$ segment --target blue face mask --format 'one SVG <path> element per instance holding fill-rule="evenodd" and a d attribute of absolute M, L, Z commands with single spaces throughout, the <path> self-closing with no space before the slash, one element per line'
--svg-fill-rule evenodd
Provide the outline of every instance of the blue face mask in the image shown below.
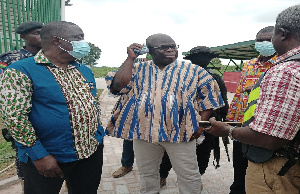
<path fill-rule="evenodd" d="M 264 41 L 262 42 L 255 42 L 255 48 L 261 55 L 266 56 L 266 57 L 271 56 L 276 52 L 272 44 L 272 42 L 268 41 Z"/>
<path fill-rule="evenodd" d="M 90 51 L 90 47 L 87 41 L 83 40 L 77 41 L 69 41 L 59 37 L 58 38 L 67 42 L 71 43 L 72 47 L 73 47 L 73 51 L 68 51 L 60 46 L 58 47 L 61 49 L 69 53 L 69 54 L 77 59 L 80 59 L 88 55 Z"/>

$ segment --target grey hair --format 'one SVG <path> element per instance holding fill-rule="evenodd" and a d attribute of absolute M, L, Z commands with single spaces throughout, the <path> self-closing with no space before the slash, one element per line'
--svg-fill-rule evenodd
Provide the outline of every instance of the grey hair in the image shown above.
<path fill-rule="evenodd" d="M 54 21 L 52 22 L 46 23 L 42 28 L 40 34 L 41 38 L 41 42 L 42 46 L 47 42 L 54 36 L 58 36 L 64 38 L 65 38 L 66 34 L 68 34 L 69 33 L 68 26 L 73 25 L 77 25 L 71 22 L 61 21 Z"/>
<path fill-rule="evenodd" d="M 275 30 L 277 30 L 280 28 L 285 28 L 287 29 L 293 34 L 300 40 L 300 4 L 298 4 L 290 7 L 284 10 L 277 16 L 276 21 Z"/>

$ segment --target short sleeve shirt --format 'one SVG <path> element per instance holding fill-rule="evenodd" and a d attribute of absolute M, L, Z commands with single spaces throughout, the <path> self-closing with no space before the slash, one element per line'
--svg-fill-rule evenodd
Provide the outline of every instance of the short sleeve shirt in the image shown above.
<path fill-rule="evenodd" d="M 264 77 L 260 86 L 260 93 L 254 115 L 255 117 L 254 121 L 249 126 L 254 130 L 269 135 L 289 140 L 293 139 L 299 130 L 300 124 L 300 61 L 294 61 L 282 62 L 283 60 L 300 52 L 300 46 L 279 57 L 275 66 L 269 69 Z"/>

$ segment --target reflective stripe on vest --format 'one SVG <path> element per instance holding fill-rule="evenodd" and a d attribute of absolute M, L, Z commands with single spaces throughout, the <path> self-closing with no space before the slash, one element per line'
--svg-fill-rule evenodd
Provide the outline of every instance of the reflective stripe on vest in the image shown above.
<path fill-rule="evenodd" d="M 260 78 L 256 84 L 254 86 L 252 90 L 249 95 L 248 99 L 247 106 L 244 113 L 243 123 L 242 127 L 249 126 L 249 125 L 254 119 L 254 111 L 255 111 L 258 98 L 259 98 L 260 84 L 264 76 L 264 74 L 262 74 Z"/>
<path fill-rule="evenodd" d="M 243 124 L 242 127 L 249 126 L 249 125 L 254 119 L 254 112 L 256 107 L 257 101 L 259 97 L 260 87 L 260 83 L 261 83 L 264 76 L 267 71 L 261 75 L 261 76 L 258 81 L 254 86 L 252 90 L 249 95 L 248 99 L 247 106 L 244 112 Z M 300 59 L 300 53 L 298 53 L 294 55 L 280 62 L 280 63 L 284 62 L 293 61 L 299 61 Z"/>

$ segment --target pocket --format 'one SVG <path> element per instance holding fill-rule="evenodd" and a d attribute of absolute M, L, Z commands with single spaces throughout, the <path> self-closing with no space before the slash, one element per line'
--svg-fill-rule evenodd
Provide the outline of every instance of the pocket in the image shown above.
<path fill-rule="evenodd" d="M 292 175 L 292 183 L 299 192 L 300 190 L 300 166 L 299 159 L 298 159 L 295 165 L 291 167 L 290 172 Z"/>
<path fill-rule="evenodd" d="M 269 160 L 274 156 L 275 152 L 267 149 L 255 146 L 244 144 L 242 144 L 242 150 L 245 157 L 252 162 L 256 163 L 260 163 L 265 162 Z"/>
<path fill-rule="evenodd" d="M 257 194 L 264 193 L 269 194 L 273 193 L 273 192 L 270 185 L 268 184 L 270 177 L 272 180 L 273 176 L 269 174 L 268 175 L 268 170 L 266 171 L 263 163 L 254 163 L 249 161 L 248 164 L 248 166 L 246 170 L 245 183 L 246 193 L 249 194 Z"/>

